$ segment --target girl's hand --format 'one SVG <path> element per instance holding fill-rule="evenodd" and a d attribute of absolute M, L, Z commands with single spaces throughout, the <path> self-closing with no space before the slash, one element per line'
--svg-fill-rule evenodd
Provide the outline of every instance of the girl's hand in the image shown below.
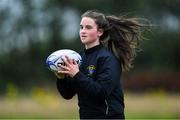
<path fill-rule="evenodd" d="M 55 72 L 56 77 L 59 79 L 64 79 L 65 75 L 65 74 Z"/>
<path fill-rule="evenodd" d="M 75 60 L 71 59 L 66 56 L 65 55 L 65 59 L 63 59 L 63 60 L 65 64 L 65 66 L 63 65 L 59 65 L 62 69 L 63 67 L 63 71 L 58 71 L 58 74 L 66 74 L 70 76 L 70 77 L 74 77 L 79 71 L 79 66 Z"/>

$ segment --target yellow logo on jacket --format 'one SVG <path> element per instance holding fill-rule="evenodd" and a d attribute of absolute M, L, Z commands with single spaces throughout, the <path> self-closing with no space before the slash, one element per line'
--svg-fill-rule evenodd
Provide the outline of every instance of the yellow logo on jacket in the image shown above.
<path fill-rule="evenodd" d="M 88 76 L 93 76 L 94 71 L 95 73 L 96 67 L 93 65 L 91 65 L 87 67 L 88 71 Z"/>

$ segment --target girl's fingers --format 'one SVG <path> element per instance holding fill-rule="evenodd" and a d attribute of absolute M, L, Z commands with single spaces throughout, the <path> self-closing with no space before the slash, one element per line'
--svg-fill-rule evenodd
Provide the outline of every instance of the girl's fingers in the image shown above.
<path fill-rule="evenodd" d="M 58 66 L 62 68 L 63 70 L 68 71 L 70 70 L 70 68 L 66 66 L 59 64 Z"/>
<path fill-rule="evenodd" d="M 58 71 L 58 74 L 68 74 L 70 72 L 68 71 Z"/>
<path fill-rule="evenodd" d="M 55 72 L 55 75 L 58 77 L 56 78 L 63 79 L 65 76 L 65 74 Z"/>
<path fill-rule="evenodd" d="M 63 57 L 62 59 L 66 66 L 69 66 L 69 63 L 68 59 Z"/>
<path fill-rule="evenodd" d="M 77 63 L 73 58 L 73 64 L 76 65 L 77 65 Z"/>
<path fill-rule="evenodd" d="M 67 56 L 65 56 L 66 60 L 71 64 L 73 64 L 73 60 L 71 59 Z"/>

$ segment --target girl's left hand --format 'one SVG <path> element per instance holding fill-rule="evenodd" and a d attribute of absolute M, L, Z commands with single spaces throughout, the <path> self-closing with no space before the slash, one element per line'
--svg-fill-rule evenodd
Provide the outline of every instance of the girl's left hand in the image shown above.
<path fill-rule="evenodd" d="M 79 71 L 79 66 L 75 60 L 71 59 L 66 56 L 65 55 L 65 59 L 63 59 L 63 60 L 65 64 L 66 65 L 59 65 L 62 69 L 63 67 L 63 71 L 58 71 L 58 73 L 66 74 L 70 76 L 70 77 L 74 77 Z"/>

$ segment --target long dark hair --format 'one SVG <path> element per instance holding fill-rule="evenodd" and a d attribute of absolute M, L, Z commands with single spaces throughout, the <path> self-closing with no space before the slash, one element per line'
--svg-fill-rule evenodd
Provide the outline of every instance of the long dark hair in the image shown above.
<path fill-rule="evenodd" d="M 128 19 L 123 17 L 119 17 L 112 15 L 107 16 L 104 14 L 100 12 L 93 10 L 91 10 L 86 12 L 80 17 L 89 17 L 95 20 L 96 23 L 98 27 L 98 29 L 103 29 L 104 31 L 103 35 L 100 38 L 100 42 L 108 47 L 109 50 L 121 61 L 123 68 L 123 70 L 127 71 L 128 69 L 132 67 L 132 61 L 136 56 L 137 47 L 140 39 L 142 38 L 141 34 L 143 29 L 145 25 L 144 24 L 140 24 L 139 20 L 136 18 L 132 18 Z"/>

